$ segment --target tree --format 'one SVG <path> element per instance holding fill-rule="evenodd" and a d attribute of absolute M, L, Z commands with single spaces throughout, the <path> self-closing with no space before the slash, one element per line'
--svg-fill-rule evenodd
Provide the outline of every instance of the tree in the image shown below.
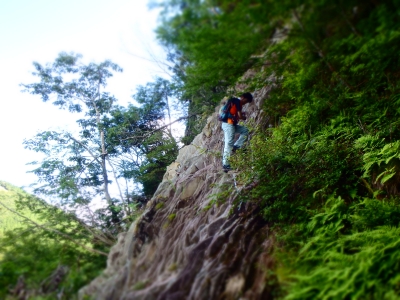
<path fill-rule="evenodd" d="M 31 171 L 39 177 L 40 185 L 35 188 L 35 192 L 44 195 L 57 197 L 64 204 L 85 207 L 96 197 L 103 197 L 107 200 L 110 220 L 118 224 L 118 205 L 122 205 L 125 217 L 134 211 L 133 199 L 141 199 L 142 190 L 148 198 L 152 196 L 162 178 L 168 164 L 173 161 L 177 153 L 177 143 L 172 133 L 171 126 L 163 126 L 164 122 L 171 123 L 171 100 L 173 89 L 167 80 L 159 78 L 154 82 L 139 88 L 134 98 L 141 106 L 137 107 L 130 104 L 126 107 L 118 106 L 114 97 L 105 91 L 107 78 L 111 77 L 113 72 L 122 71 L 119 67 L 109 61 L 98 64 L 91 63 L 87 65 L 81 64 L 79 55 L 61 53 L 54 63 L 44 67 L 34 62 L 36 70 L 35 74 L 41 82 L 23 85 L 28 92 L 41 96 L 43 101 L 49 101 L 54 94 L 55 98 L 53 104 L 74 113 L 84 113 L 84 117 L 77 120 L 78 132 L 60 131 L 45 131 L 24 142 L 26 148 L 46 154 L 43 162 L 31 162 L 36 168 Z M 112 182 L 116 184 L 119 196 L 119 201 L 110 195 L 109 187 Z M 125 191 L 123 191 L 120 181 L 125 181 Z M 108 215 L 101 211 L 102 218 Z M 93 219 L 93 214 L 88 215 Z"/>
<path fill-rule="evenodd" d="M 167 166 L 176 158 L 178 150 L 178 144 L 172 132 L 171 126 L 172 122 L 171 111 L 172 103 L 171 99 L 174 94 L 174 90 L 170 83 L 166 80 L 158 77 L 154 82 L 149 83 L 145 86 L 139 86 L 136 94 L 132 97 L 142 106 L 138 107 L 131 105 L 126 108 L 122 107 L 118 107 L 111 112 L 111 116 L 108 121 L 107 140 L 108 144 L 114 144 L 121 158 L 119 165 L 122 172 L 121 176 L 127 179 L 132 179 L 141 184 L 144 195 L 150 197 L 154 193 L 162 179 Z"/>
<path fill-rule="evenodd" d="M 23 85 L 26 91 L 36 95 L 40 95 L 43 101 L 47 102 L 54 96 L 53 104 L 63 109 L 68 109 L 71 113 L 84 112 L 84 118 L 77 121 L 81 131 L 76 136 L 69 132 L 41 132 L 33 139 L 24 141 L 26 148 L 46 154 L 47 158 L 33 171 L 44 184 L 34 191 L 47 195 L 55 195 L 64 200 L 76 203 L 87 203 L 96 196 L 102 194 L 110 205 L 112 201 L 109 190 L 110 181 L 107 167 L 109 163 L 109 152 L 105 140 L 105 134 L 102 119 L 113 107 L 116 99 L 104 90 L 108 79 L 112 76 L 112 72 L 121 72 L 122 70 L 119 66 L 109 61 L 98 64 L 92 63 L 85 65 L 80 62 L 81 55 L 61 53 L 53 64 L 48 64 L 44 67 L 38 63 L 34 63 L 36 72 L 32 73 L 41 80 L 37 83 Z"/>

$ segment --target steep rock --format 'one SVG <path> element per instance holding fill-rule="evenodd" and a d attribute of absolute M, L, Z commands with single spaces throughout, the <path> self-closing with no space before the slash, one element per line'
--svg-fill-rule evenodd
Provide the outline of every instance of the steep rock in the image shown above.
<path fill-rule="evenodd" d="M 201 134 L 197 136 L 191 144 L 181 149 L 175 162 L 168 167 L 163 180 L 140 218 L 132 224 L 128 232 L 120 235 L 117 243 L 110 252 L 106 269 L 103 274 L 81 290 L 79 295 L 81 299 L 87 295 L 99 299 L 249 299 L 272 299 L 271 271 L 274 263 L 270 254 L 273 238 L 270 234 L 267 222 L 258 215 L 256 206 L 251 204 L 233 204 L 239 191 L 249 187 L 241 186 L 235 180 L 235 172 L 224 173 L 221 169 L 221 154 L 223 147 L 223 132 L 216 116 L 218 109 L 209 119 Z M 267 98 L 270 86 L 254 93 L 254 101 L 244 109 L 249 117 L 259 125 L 263 120 L 261 106 L 262 100 Z M 218 195 L 224 199 L 223 203 L 213 204 L 213 200 Z M 226 194 L 227 186 L 234 187 L 232 193 Z"/>

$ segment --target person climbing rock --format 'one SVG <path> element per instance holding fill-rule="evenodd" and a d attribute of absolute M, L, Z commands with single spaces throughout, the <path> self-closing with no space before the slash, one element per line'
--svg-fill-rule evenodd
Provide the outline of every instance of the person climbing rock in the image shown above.
<path fill-rule="evenodd" d="M 244 112 L 242 112 L 242 107 L 248 103 L 250 103 L 253 101 L 253 97 L 251 93 L 246 92 L 240 96 L 240 99 L 236 98 L 232 98 L 228 100 L 227 107 L 229 116 L 226 121 L 222 121 L 222 128 L 224 132 L 224 149 L 222 163 L 224 171 L 227 172 L 232 169 L 229 163 L 229 158 L 232 152 L 234 152 L 242 147 L 247 138 L 248 134 L 248 129 L 244 126 L 238 125 L 239 120 L 246 120 L 246 116 Z M 234 143 L 235 134 L 240 133 L 238 140 Z"/>

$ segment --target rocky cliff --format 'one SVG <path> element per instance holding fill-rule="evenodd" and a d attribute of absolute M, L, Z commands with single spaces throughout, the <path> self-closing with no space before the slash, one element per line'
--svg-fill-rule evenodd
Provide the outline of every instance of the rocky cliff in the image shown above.
<path fill-rule="evenodd" d="M 274 262 L 270 255 L 273 238 L 269 231 L 268 223 L 257 214 L 257 206 L 247 203 L 240 204 L 235 201 L 239 192 L 250 187 L 242 186 L 235 180 L 236 172 L 223 173 L 221 169 L 221 154 L 223 147 L 223 133 L 215 112 L 208 120 L 201 134 L 197 136 L 191 144 L 181 149 L 175 162 L 169 166 L 162 182 L 140 218 L 132 224 L 128 232 L 120 235 L 118 241 L 109 254 L 107 267 L 103 274 L 80 291 L 80 297 L 91 296 L 96 299 L 264 299 L 272 298 L 271 272 Z M 265 88 L 254 93 L 254 101 L 244 108 L 249 118 L 258 124 L 263 121 L 261 106 L 263 100 L 267 98 L 270 88 Z M 233 192 L 226 193 L 228 186 L 234 187 Z M 215 197 L 224 199 L 215 204 Z"/>

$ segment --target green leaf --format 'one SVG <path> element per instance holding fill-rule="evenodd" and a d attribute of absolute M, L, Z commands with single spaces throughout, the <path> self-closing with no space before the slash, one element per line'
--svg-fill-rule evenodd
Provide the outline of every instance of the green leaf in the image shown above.
<path fill-rule="evenodd" d="M 381 182 L 383 184 L 386 182 L 396 174 L 396 172 L 392 172 L 394 173 L 390 173 L 382 177 Z"/>

